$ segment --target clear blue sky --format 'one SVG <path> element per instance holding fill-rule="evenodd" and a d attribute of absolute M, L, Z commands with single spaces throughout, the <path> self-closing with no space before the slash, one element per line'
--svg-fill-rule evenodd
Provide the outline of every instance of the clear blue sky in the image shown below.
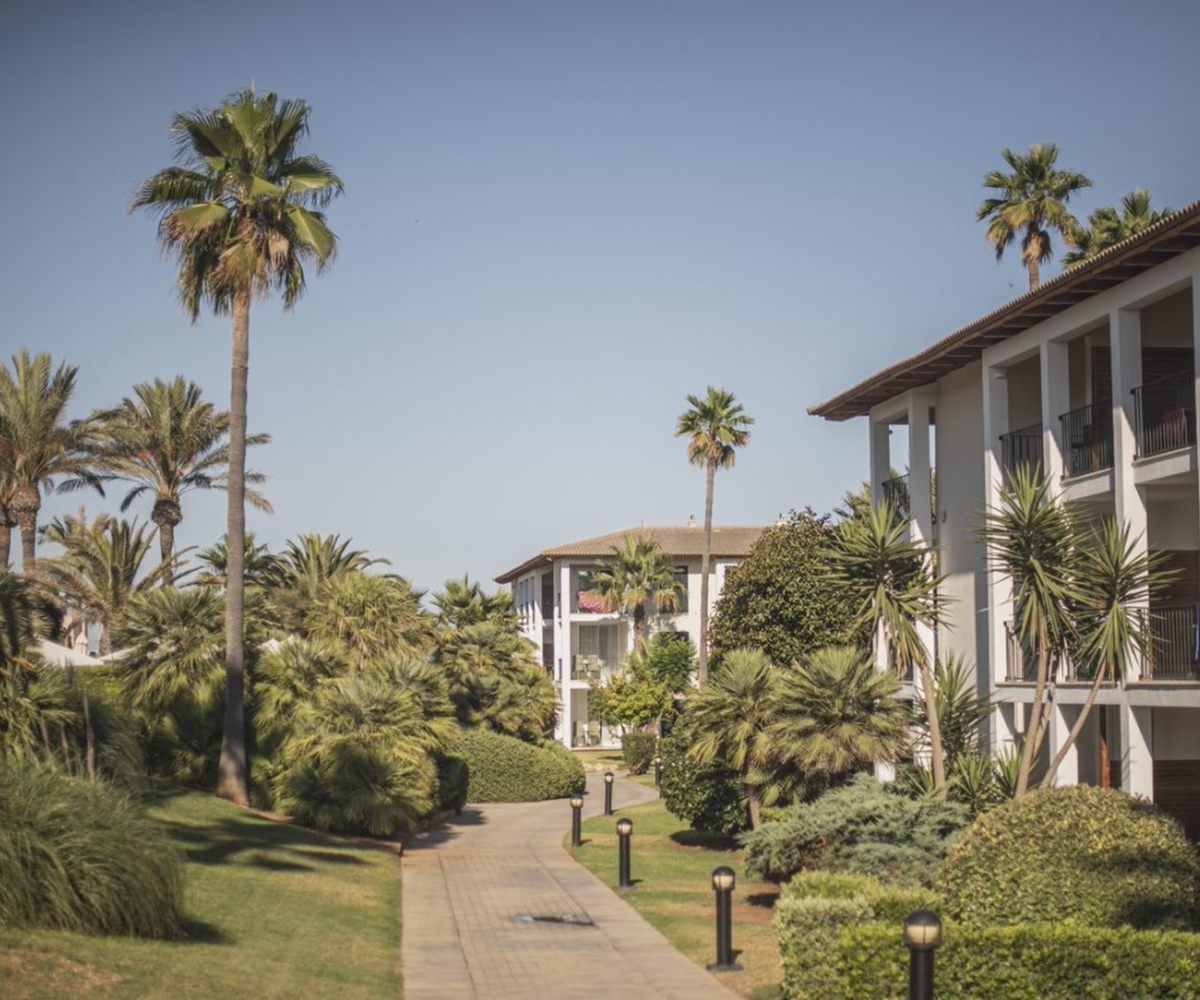
<path fill-rule="evenodd" d="M 805 408 L 996 307 L 1026 287 L 1016 255 L 997 266 L 973 214 L 1002 148 L 1057 141 L 1062 166 L 1089 174 L 1096 186 L 1072 205 L 1080 216 L 1139 185 L 1176 208 L 1200 198 L 1200 132 L 1194 111 L 1200 6 L 1181 2 L 970 3 L 600 0 L 291 3 L 16 0 L 7 4 L 0 42 L 0 121 L 3 127 L 0 354 L 42 349 L 81 368 L 75 416 L 119 400 L 135 382 L 184 373 L 227 407 L 229 326 L 209 316 L 192 328 L 174 299 L 174 267 L 156 252 L 153 219 L 125 214 L 135 183 L 168 163 L 171 112 L 209 106 L 248 83 L 311 103 L 311 150 L 333 163 L 347 191 L 329 212 L 341 255 L 290 315 L 268 302 L 252 314 L 250 424 L 275 442 L 251 453 L 277 514 L 249 513 L 251 527 L 273 547 L 302 530 L 346 535 L 428 589 L 465 570 L 485 580 L 549 546 L 631 525 L 677 523 L 703 511 L 703 476 L 671 434 L 686 397 L 716 383 L 734 391 L 757 421 L 750 446 L 716 485 L 717 523 L 768 523 L 790 507 L 829 508 L 867 475 L 866 427 L 810 419 Z M 223 495 L 189 495 L 180 542 L 209 544 L 223 532 Z M 49 501 L 50 514 L 76 506 L 79 496 Z M 116 505 L 86 496 L 91 512 Z"/>

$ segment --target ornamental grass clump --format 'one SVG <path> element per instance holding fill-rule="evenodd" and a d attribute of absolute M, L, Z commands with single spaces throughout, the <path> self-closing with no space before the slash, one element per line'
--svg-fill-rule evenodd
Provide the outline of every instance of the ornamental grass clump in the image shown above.
<path fill-rule="evenodd" d="M 951 847 L 937 884 L 946 901 L 947 916 L 974 924 L 999 925 L 1045 922 L 1071 922 L 1085 926 L 1190 929 L 1195 926 L 1197 890 L 1200 885 L 1200 863 L 1177 822 L 1150 803 L 1113 790 L 1076 786 L 1037 791 L 982 815 Z"/>
<path fill-rule="evenodd" d="M 27 759 L 17 763 L 10 759 L 0 764 L 0 926 L 40 927 L 95 934 L 164 938 L 178 937 L 183 925 L 183 873 L 181 860 L 163 832 L 134 802 L 102 783 L 94 784 L 65 775 Z"/>

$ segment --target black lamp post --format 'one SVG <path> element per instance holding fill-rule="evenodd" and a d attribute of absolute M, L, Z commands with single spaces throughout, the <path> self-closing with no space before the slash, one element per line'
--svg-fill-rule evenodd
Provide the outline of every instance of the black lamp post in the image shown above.
<path fill-rule="evenodd" d="M 712 884 L 716 900 L 716 962 L 707 966 L 708 971 L 739 971 L 743 968 L 734 961 L 732 942 L 732 909 L 731 898 L 735 883 L 735 873 L 730 867 L 720 866 L 712 871 Z"/>
<path fill-rule="evenodd" d="M 581 811 L 584 799 L 578 794 L 571 797 L 570 802 L 572 813 L 572 846 L 577 848 L 582 846 L 581 831 Z"/>
<path fill-rule="evenodd" d="M 616 825 L 616 830 L 619 840 L 619 854 L 618 858 L 619 870 L 618 888 L 623 889 L 633 888 L 630 872 L 630 849 L 633 826 L 632 820 L 628 818 L 621 818 Z"/>
<path fill-rule="evenodd" d="M 613 772 L 609 771 L 604 773 L 605 791 L 605 796 L 604 815 L 609 816 L 613 814 L 612 801 L 612 793 L 614 778 Z"/>
<path fill-rule="evenodd" d="M 663 769 L 663 762 L 661 756 L 656 756 L 653 761 L 655 770 L 655 787 L 661 789 Z"/>
<path fill-rule="evenodd" d="M 934 953 L 942 942 L 942 924 L 937 914 L 927 910 L 920 910 L 912 913 L 906 918 L 904 926 L 904 942 L 910 951 L 910 973 L 909 1000 L 934 1000 Z"/>

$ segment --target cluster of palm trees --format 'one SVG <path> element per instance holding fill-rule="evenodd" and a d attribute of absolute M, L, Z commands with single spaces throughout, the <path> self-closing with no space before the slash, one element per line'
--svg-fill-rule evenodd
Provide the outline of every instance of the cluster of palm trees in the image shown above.
<path fill-rule="evenodd" d="M 1092 212 L 1084 226 L 1066 208 L 1071 196 L 1093 185 L 1084 174 L 1057 168 L 1058 149 L 1054 143 L 1032 145 L 1025 155 L 1006 148 L 1002 155 L 1009 169 L 988 171 L 982 183 L 995 194 L 982 202 L 976 213 L 977 221 L 987 221 L 986 237 L 1000 261 L 1007 247 L 1020 239 L 1021 259 L 1028 271 L 1030 291 L 1040 286 L 1040 266 L 1053 257 L 1052 233 L 1056 232 L 1071 249 L 1063 258 L 1068 265 L 1078 264 L 1139 233 L 1173 212 L 1171 208 L 1152 209 L 1149 189 L 1139 188 L 1122 197 L 1120 207 L 1104 206 Z"/>

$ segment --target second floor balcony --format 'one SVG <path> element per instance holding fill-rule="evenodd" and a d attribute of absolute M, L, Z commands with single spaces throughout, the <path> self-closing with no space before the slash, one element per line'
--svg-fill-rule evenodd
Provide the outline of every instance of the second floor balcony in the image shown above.
<path fill-rule="evenodd" d="M 1111 400 L 1103 400 L 1060 415 L 1064 451 L 1065 477 L 1075 477 L 1112 468 L 1113 462 L 1113 412 Z"/>
<path fill-rule="evenodd" d="M 1043 428 L 1041 422 L 1008 432 L 1000 437 L 1001 447 L 1001 466 L 1007 478 L 1020 466 L 1025 466 L 1040 474 L 1043 464 Z"/>
<path fill-rule="evenodd" d="M 1183 371 L 1145 384 L 1133 390 L 1135 405 L 1135 429 L 1137 441 L 1137 458 L 1146 458 L 1180 448 L 1193 446 L 1196 442 L 1195 377 L 1191 372 Z"/>

